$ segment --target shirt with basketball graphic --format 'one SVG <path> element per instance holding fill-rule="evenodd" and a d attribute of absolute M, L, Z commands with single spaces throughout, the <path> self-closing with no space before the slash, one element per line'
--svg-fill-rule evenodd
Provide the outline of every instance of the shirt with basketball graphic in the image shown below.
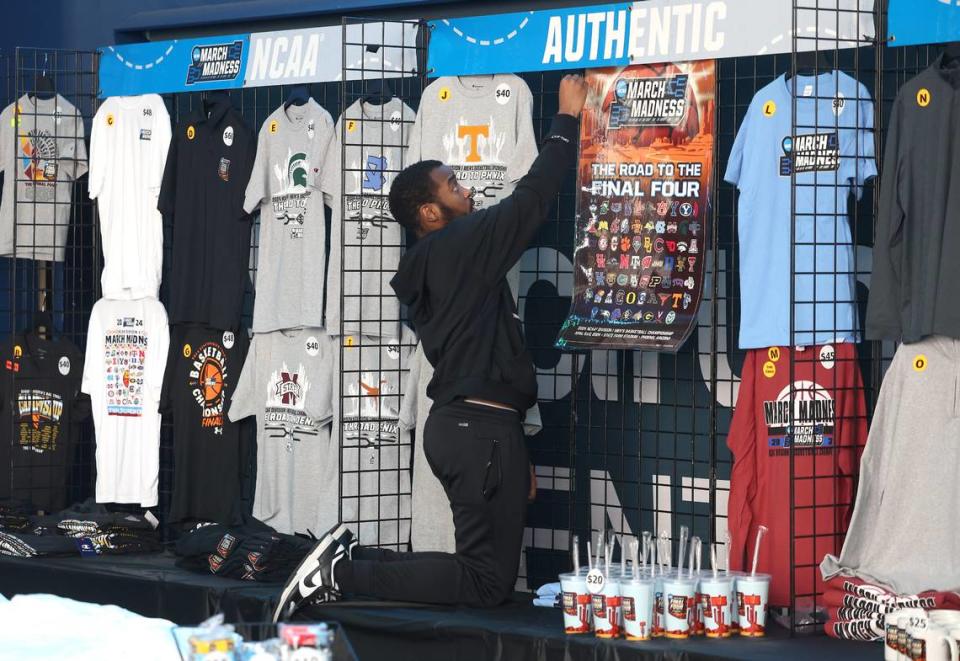
<path fill-rule="evenodd" d="M 240 503 L 243 462 L 249 451 L 249 425 L 230 421 L 226 414 L 226 404 L 240 376 L 249 343 L 245 332 L 225 331 L 197 325 L 184 325 L 173 328 L 160 405 L 162 411 L 172 414 L 174 435 L 174 486 L 169 520 L 173 522 L 195 519 L 231 525 L 240 521 Z"/>
<path fill-rule="evenodd" d="M 66 505 L 68 471 L 71 463 L 77 423 L 88 416 L 90 411 L 89 398 L 80 392 L 83 359 L 79 349 L 67 339 L 47 340 L 31 332 L 17 335 L 0 346 L 0 358 L 3 362 L 3 377 L 0 381 L 0 427 L 11 442 L 0 443 L 0 500 L 9 499 L 27 501 L 35 508 L 49 512 L 63 509 Z"/>
<path fill-rule="evenodd" d="M 323 327 L 323 294 L 325 287 L 326 232 L 324 207 L 320 183 L 326 167 L 339 167 L 339 159 L 329 162 L 324 160 L 334 135 L 331 115 L 311 98 L 305 105 L 281 106 L 268 116 L 259 132 L 256 158 L 245 194 L 244 208 L 251 213 L 260 208 L 258 253 L 252 330 L 257 333 L 304 326 Z"/>
<path fill-rule="evenodd" d="M 254 161 L 256 144 L 252 131 L 224 94 L 214 92 L 183 117 L 174 130 L 163 176 L 158 208 L 173 224 L 172 268 L 168 272 L 170 295 L 168 307 L 171 323 L 196 323 L 229 330 L 238 330 L 249 271 L 251 217 L 243 209 L 243 195 Z"/>
<path fill-rule="evenodd" d="M 332 209 L 330 256 L 327 275 L 326 327 L 331 334 L 352 333 L 389 338 L 399 335 L 400 304 L 389 284 L 399 262 L 403 236 L 402 228 L 390 215 L 388 196 L 393 177 L 408 164 L 403 159 L 404 150 L 416 114 L 397 97 L 384 104 L 377 105 L 359 100 L 350 106 L 337 123 L 325 163 L 345 164 L 342 173 L 340 167 L 325 167 L 322 185 L 325 200 Z"/>
<path fill-rule="evenodd" d="M 236 422 L 248 416 L 257 416 L 257 471 L 253 515 L 277 530 L 286 533 L 326 530 L 336 523 L 338 514 L 338 493 L 336 447 L 331 441 L 332 396 L 335 382 L 333 344 L 321 328 L 303 328 L 294 330 L 255 334 L 236 388 L 230 398 L 228 413 L 231 421 Z"/>
<path fill-rule="evenodd" d="M 77 109 L 60 94 L 47 100 L 26 94 L 0 112 L 0 170 L 4 175 L 2 198 L 0 205 L 0 255 L 39 260 L 64 261 L 70 221 L 74 182 L 87 172 L 87 154 L 83 121 Z"/>
<path fill-rule="evenodd" d="M 104 267 L 101 277 L 103 295 L 112 298 L 127 298 L 156 297 L 161 283 L 163 252 L 163 236 L 162 217 L 157 208 L 159 193 L 171 137 L 170 119 L 162 98 L 155 94 L 107 98 L 99 108 L 92 122 L 90 153 L 89 198 L 97 200 L 104 260 Z"/>
<path fill-rule="evenodd" d="M 739 394 L 726 443 L 734 456 L 728 504 L 729 548 L 730 569 L 749 569 L 753 560 L 753 541 L 760 525 L 769 528 L 761 548 L 758 570 L 772 575 L 769 604 L 791 607 L 791 522 L 794 528 L 793 552 L 796 569 L 795 591 L 799 594 L 822 593 L 823 584 L 816 566 L 824 556 L 841 548 L 850 517 L 860 454 L 866 441 L 867 429 L 863 387 L 854 344 L 843 343 L 798 349 L 775 347 L 748 351 L 743 366 Z M 791 481 L 794 500 L 791 505 Z"/>
<path fill-rule="evenodd" d="M 461 185 L 472 189 L 475 208 L 480 209 L 494 205 L 513 192 L 516 183 L 528 172 L 538 153 L 532 119 L 533 97 L 527 84 L 514 74 L 499 74 L 491 76 L 440 77 L 424 89 L 415 122 L 410 133 L 407 163 L 430 159 L 436 159 L 453 168 Z M 507 276 L 514 298 L 518 297 L 519 265 L 515 265 Z"/>
<path fill-rule="evenodd" d="M 415 334 L 403 325 L 400 338 L 385 338 L 356 335 L 345 335 L 334 340 L 336 373 L 340 375 L 340 382 L 334 395 L 339 405 L 334 408 L 334 428 L 341 436 L 334 436 L 332 446 L 341 448 L 342 518 L 366 544 L 405 550 L 410 535 L 411 445 L 408 431 L 400 427 L 400 410 L 404 387 L 416 345 Z"/>
<path fill-rule="evenodd" d="M 82 385 L 82 391 L 90 395 L 96 435 L 96 500 L 100 503 L 137 503 L 144 507 L 154 507 L 158 502 L 160 423 L 159 403 L 169 343 L 167 315 L 163 305 L 155 299 L 116 300 L 101 298 L 93 307 L 88 328 Z"/>
<path fill-rule="evenodd" d="M 860 197 L 864 182 L 875 176 L 873 102 L 865 86 L 843 72 L 831 71 L 815 76 L 797 76 L 789 81 L 784 74 L 758 91 L 749 105 L 731 150 L 724 179 L 740 190 L 737 214 L 741 293 L 740 349 L 761 348 L 778 345 L 808 345 L 859 340 L 853 239 L 847 214 L 850 194 Z"/>

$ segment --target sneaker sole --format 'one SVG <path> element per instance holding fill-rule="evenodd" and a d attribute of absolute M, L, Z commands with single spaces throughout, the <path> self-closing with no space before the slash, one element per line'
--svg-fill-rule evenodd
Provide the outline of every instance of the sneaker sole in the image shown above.
<path fill-rule="evenodd" d="M 275 623 L 279 621 L 290 597 L 298 589 L 302 578 L 301 570 L 310 563 L 316 562 L 316 560 L 328 548 L 331 543 L 337 543 L 337 538 L 345 532 L 347 528 L 345 524 L 340 524 L 334 531 L 326 535 L 320 541 L 304 558 L 298 565 L 285 585 L 281 594 L 280 599 L 273 615 L 273 622 Z"/>

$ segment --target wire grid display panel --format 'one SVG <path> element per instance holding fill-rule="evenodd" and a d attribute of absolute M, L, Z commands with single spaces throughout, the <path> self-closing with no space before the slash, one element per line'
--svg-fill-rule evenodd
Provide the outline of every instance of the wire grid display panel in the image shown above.
<path fill-rule="evenodd" d="M 37 329 L 45 339 L 66 338 L 83 350 L 90 312 L 97 297 L 101 261 L 94 206 L 87 195 L 86 158 L 91 121 L 97 106 L 97 53 L 72 50 L 17 48 L 14 54 L 0 54 L 0 85 L 4 107 L 30 94 L 10 121 L 7 148 L 13 151 L 15 167 L 2 175 L 15 181 L 11 200 L 13 255 L 0 258 L 0 317 L 5 341 L 15 334 Z M 88 418 L 70 428 L 59 428 L 57 441 L 45 433 L 40 426 L 11 418 L 11 428 L 6 431 L 13 455 L 23 457 L 22 452 L 30 452 L 28 461 L 8 464 L 14 488 L 8 496 L 22 503 L 73 502 L 91 495 L 94 473 L 92 421 Z M 53 397 L 36 392 L 36 414 L 55 426 L 60 415 Z M 78 120 L 71 121 L 69 108 L 60 100 L 45 102 L 57 95 L 76 108 Z M 11 393 L 19 376 L 16 370 L 5 369 L 3 378 L 10 379 Z M 20 443 L 31 443 L 31 449 L 15 447 Z M 82 365 L 72 365 L 69 369 L 82 369 Z"/>
<path fill-rule="evenodd" d="M 351 526 L 361 543 L 401 551 L 408 551 L 411 532 L 413 489 L 414 420 L 400 418 L 405 398 L 412 397 L 417 384 L 408 382 L 417 347 L 415 335 L 402 320 L 400 305 L 390 284 L 406 240 L 402 227 L 390 216 L 388 198 L 390 182 L 408 164 L 406 151 L 423 86 L 422 65 L 425 58 L 423 27 L 418 21 L 379 21 L 343 18 L 342 92 L 336 131 L 340 148 L 334 155 L 339 172 L 330 241 L 332 250 L 331 271 L 339 271 L 339 280 L 333 286 L 328 282 L 327 328 L 334 337 L 338 368 L 334 414 L 334 438 L 340 441 L 340 520 Z"/>

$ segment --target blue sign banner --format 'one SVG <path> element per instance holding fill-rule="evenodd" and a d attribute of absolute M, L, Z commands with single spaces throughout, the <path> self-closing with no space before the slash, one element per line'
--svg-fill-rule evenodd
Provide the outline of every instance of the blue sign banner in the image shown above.
<path fill-rule="evenodd" d="M 250 34 L 199 38 L 183 42 L 179 40 L 104 47 L 100 49 L 99 96 L 132 95 L 151 93 L 194 91 L 242 87 L 250 41 Z"/>
<path fill-rule="evenodd" d="M 799 36 L 797 50 L 852 48 L 869 44 L 875 32 L 871 0 L 836 0 L 840 13 L 834 9 L 795 11 L 790 0 L 648 0 L 641 2 L 617 3 L 432 21 L 428 57 L 429 76 L 503 73 L 560 69 L 592 68 L 675 61 L 689 61 L 790 52 L 795 41 L 790 37 L 796 20 Z"/>
<path fill-rule="evenodd" d="M 960 41 L 960 2 L 956 0 L 890 0 L 888 11 L 888 38 L 892 38 L 891 46 L 901 46 L 956 41 Z"/>

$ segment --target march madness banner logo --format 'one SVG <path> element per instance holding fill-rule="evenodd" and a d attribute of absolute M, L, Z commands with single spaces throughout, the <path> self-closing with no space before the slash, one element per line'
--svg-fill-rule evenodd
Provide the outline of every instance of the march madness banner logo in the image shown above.
<path fill-rule="evenodd" d="M 715 73 L 714 61 L 673 63 L 588 71 L 590 91 L 581 124 L 576 233 L 574 253 L 574 289 L 570 312 L 555 344 L 560 348 L 630 348 L 676 352 L 694 329 L 703 287 L 710 213 L 710 185 L 713 169 Z"/>

